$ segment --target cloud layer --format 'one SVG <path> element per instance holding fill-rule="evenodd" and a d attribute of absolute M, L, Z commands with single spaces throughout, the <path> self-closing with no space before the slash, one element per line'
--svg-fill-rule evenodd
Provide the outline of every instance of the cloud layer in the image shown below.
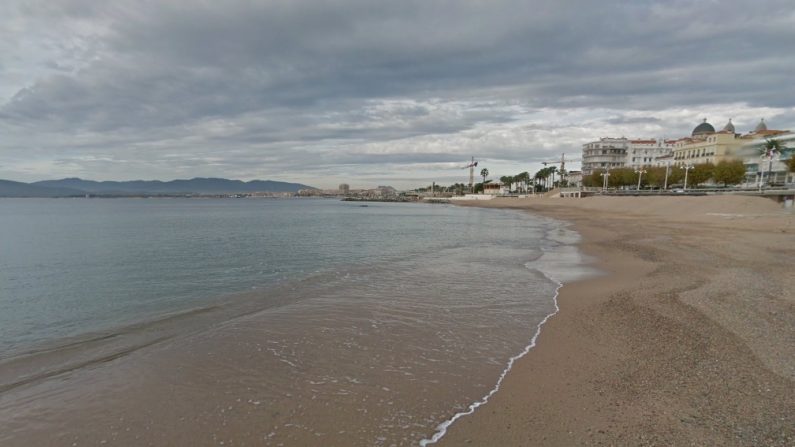
<path fill-rule="evenodd" d="M 604 136 L 673 137 L 684 135 L 705 115 L 717 126 L 732 118 L 739 130 L 750 130 L 762 116 L 775 128 L 795 128 L 795 57 L 790 48 L 795 39 L 795 14 L 790 1 L 759 1 L 752 7 L 741 1 L 471 1 L 427 1 L 377 2 L 357 0 L 233 2 L 121 1 L 68 0 L 4 2 L 0 13 L 0 73 L 0 178 L 30 180 L 77 175 L 94 179 L 171 178 L 199 176 L 293 180 L 320 186 L 392 184 L 401 187 L 466 180 L 459 167 L 473 155 L 498 175 L 537 169 L 541 160 L 579 151 L 581 143 Z"/>

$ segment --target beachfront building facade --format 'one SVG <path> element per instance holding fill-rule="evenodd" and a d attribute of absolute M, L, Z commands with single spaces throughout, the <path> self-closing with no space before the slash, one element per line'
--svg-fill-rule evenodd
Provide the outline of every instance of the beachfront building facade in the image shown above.
<path fill-rule="evenodd" d="M 597 141 L 587 143 L 582 146 L 582 175 L 585 176 L 591 175 L 594 171 L 618 168 L 625 166 L 628 151 L 630 147 L 630 140 L 624 137 L 618 138 L 614 138 L 604 137 Z"/>
<path fill-rule="evenodd" d="M 622 168 L 636 169 L 648 167 L 680 167 L 708 163 L 717 164 L 723 161 L 742 160 L 746 167 L 746 184 L 774 183 L 778 184 L 795 182 L 794 174 L 788 172 L 786 162 L 792 157 L 795 150 L 795 134 L 789 131 L 768 129 L 767 125 L 762 118 L 754 129 L 745 134 L 737 133 L 731 119 L 718 131 L 705 119 L 693 129 L 689 136 L 674 140 L 648 139 L 604 138 L 583 145 L 582 160 L 582 176 L 589 176 L 595 171 Z M 784 148 L 773 160 L 761 159 L 762 149 L 768 139 L 777 139 Z"/>
<path fill-rule="evenodd" d="M 484 184 L 483 194 L 490 195 L 504 195 L 508 193 L 508 187 L 500 182 L 490 182 Z"/>
<path fill-rule="evenodd" d="M 721 131 L 716 131 L 706 118 L 692 130 L 691 136 L 682 138 L 674 142 L 673 153 L 674 164 L 678 166 L 693 165 L 707 163 L 715 164 L 725 160 L 737 159 L 740 147 L 745 143 L 745 138 L 736 133 L 733 124 L 730 119 Z"/>
<path fill-rule="evenodd" d="M 582 154 L 582 176 L 590 176 L 594 171 L 621 168 L 637 169 L 645 167 L 664 166 L 664 161 L 671 156 L 674 148 L 674 141 L 659 139 L 643 139 L 611 138 L 607 137 L 583 145 Z"/>
<path fill-rule="evenodd" d="M 574 170 L 575 171 L 569 171 L 565 172 L 563 179 L 568 187 L 578 187 L 582 186 L 582 172 Z"/>
<path fill-rule="evenodd" d="M 768 184 L 795 184 L 795 173 L 789 172 L 787 162 L 795 156 L 795 133 L 784 131 L 778 131 L 774 134 L 768 135 L 769 131 L 756 136 L 756 138 L 750 139 L 743 145 L 741 152 L 744 156 L 743 160 L 746 170 L 746 182 L 748 186 Z M 769 159 L 765 154 L 765 146 L 768 139 L 776 139 L 782 148 L 780 152 Z"/>
<path fill-rule="evenodd" d="M 790 133 L 789 131 L 768 129 L 763 118 L 753 130 L 744 135 L 737 133 L 731 119 L 722 130 L 716 132 L 711 124 L 705 119 L 693 131 L 690 137 L 681 138 L 674 143 L 674 164 L 678 166 L 691 165 L 706 163 L 716 164 L 722 161 L 739 160 L 745 160 L 748 149 L 754 145 L 761 144 L 767 139 Z"/>
<path fill-rule="evenodd" d="M 630 141 L 630 143 L 626 158 L 625 167 L 636 169 L 648 167 L 664 166 L 663 161 L 669 157 L 673 151 L 674 143 L 672 140 L 656 139 L 636 139 Z"/>

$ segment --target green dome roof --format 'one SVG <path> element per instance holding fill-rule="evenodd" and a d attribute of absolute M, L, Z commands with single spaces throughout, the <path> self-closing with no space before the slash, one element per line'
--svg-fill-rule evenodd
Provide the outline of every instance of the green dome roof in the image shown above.
<path fill-rule="evenodd" d="M 705 134 L 715 133 L 715 129 L 711 124 L 707 122 L 706 117 L 703 122 L 696 126 L 692 132 L 692 136 L 704 135 Z"/>

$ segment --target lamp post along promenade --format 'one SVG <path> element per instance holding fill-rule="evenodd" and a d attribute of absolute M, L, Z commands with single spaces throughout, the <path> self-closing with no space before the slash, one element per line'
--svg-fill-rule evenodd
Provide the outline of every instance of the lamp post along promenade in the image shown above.
<path fill-rule="evenodd" d="M 637 190 L 639 191 L 641 187 L 641 183 L 642 175 L 648 171 L 641 169 L 638 170 L 634 170 L 636 171 L 634 172 L 638 174 L 638 181 Z"/>
<path fill-rule="evenodd" d="M 774 160 L 779 158 L 778 157 L 781 147 L 777 140 L 767 139 L 763 151 L 762 159 L 767 159 L 768 163 L 767 181 L 766 182 L 768 186 L 771 186 L 772 180 L 772 164 Z M 764 172 L 762 172 L 762 181 L 764 179 Z M 764 184 L 764 181 L 759 183 Z"/>
<path fill-rule="evenodd" d="M 608 179 L 610 175 L 609 170 L 603 173 L 599 174 L 602 176 L 603 180 L 603 191 L 607 190 L 608 184 Z"/>
<path fill-rule="evenodd" d="M 686 191 L 687 187 L 688 174 L 689 170 L 693 169 L 695 167 L 692 165 L 688 165 L 680 167 L 685 170 L 684 184 L 683 191 Z"/>

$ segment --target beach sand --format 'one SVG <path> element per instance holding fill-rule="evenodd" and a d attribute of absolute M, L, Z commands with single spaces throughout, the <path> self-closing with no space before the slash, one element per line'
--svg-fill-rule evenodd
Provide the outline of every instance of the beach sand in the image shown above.
<path fill-rule="evenodd" d="M 561 311 L 544 326 L 536 348 L 518 361 L 491 402 L 453 424 L 439 445 L 515 446 L 624 445 L 795 445 L 795 214 L 769 198 L 723 196 L 719 197 L 623 197 L 498 199 L 466 204 L 472 206 L 522 209 L 571 222 L 583 238 L 582 248 L 607 275 L 563 286 L 559 299 Z"/>

